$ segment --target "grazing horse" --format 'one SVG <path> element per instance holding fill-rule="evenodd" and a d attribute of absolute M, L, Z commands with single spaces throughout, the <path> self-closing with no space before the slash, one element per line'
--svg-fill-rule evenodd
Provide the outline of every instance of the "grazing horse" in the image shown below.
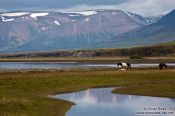
<path fill-rule="evenodd" d="M 122 68 L 127 67 L 129 69 L 131 69 L 131 64 L 130 63 L 120 62 L 116 64 L 118 65 L 116 66 L 121 66 Z"/>
<path fill-rule="evenodd" d="M 160 69 L 162 70 L 164 67 L 167 68 L 167 65 L 164 63 L 160 63 L 159 66 Z"/>

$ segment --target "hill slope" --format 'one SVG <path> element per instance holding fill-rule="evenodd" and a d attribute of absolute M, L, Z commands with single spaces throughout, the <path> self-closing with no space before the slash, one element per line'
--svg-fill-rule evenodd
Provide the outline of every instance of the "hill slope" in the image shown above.
<path fill-rule="evenodd" d="M 167 43 L 156 45 L 150 46 L 136 47 L 132 48 L 110 49 L 104 49 L 86 50 L 73 50 L 69 51 L 63 50 L 59 51 L 41 52 L 32 52 L 26 53 L 8 54 L 0 54 L 0 58 L 5 58 L 22 57 L 57 57 L 92 57 L 106 57 L 123 56 L 138 56 L 142 57 L 151 56 L 161 56 L 174 55 L 175 53 L 175 41 Z"/>
<path fill-rule="evenodd" d="M 175 40 L 175 10 L 173 10 L 173 11 L 169 13 L 156 22 L 150 25 L 145 26 L 140 29 L 135 30 L 126 34 L 124 34 L 120 36 L 115 37 L 114 39 L 107 43 L 104 44 L 108 47 L 110 46 L 117 47 L 121 47 L 125 46 L 126 47 L 133 46 L 137 46 L 148 45 L 155 44 L 164 43 Z M 110 44 L 113 43 L 112 45 Z M 102 46 L 104 46 L 103 44 Z"/>
<path fill-rule="evenodd" d="M 136 14 L 131 13 L 118 10 L 99 10 L 95 11 L 74 12 L 70 13 L 48 12 L 18 12 L 4 13 L 0 14 L 0 51 L 30 51 L 47 50 L 68 49 L 93 48 L 95 44 L 102 42 L 106 42 L 114 37 L 124 33 L 129 32 L 142 27 L 146 25 L 151 24 L 145 18 Z"/>

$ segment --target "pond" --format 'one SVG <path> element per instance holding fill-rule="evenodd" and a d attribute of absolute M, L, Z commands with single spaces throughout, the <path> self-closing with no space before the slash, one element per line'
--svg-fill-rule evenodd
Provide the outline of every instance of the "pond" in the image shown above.
<path fill-rule="evenodd" d="M 51 95 L 48 97 L 59 99 L 70 101 L 75 103 L 77 105 L 73 105 L 70 110 L 66 113 L 66 116 L 175 116 L 175 99 L 166 98 L 152 97 L 142 96 L 128 95 L 124 95 L 114 94 L 110 92 L 115 88 L 93 88 L 95 89 L 90 89 L 83 91 L 78 92 L 61 94 L 57 95 Z"/>
<path fill-rule="evenodd" d="M 56 69 L 73 68 L 95 68 L 104 67 L 108 68 L 109 67 L 113 68 L 116 67 L 117 69 L 117 65 L 115 64 L 101 64 L 89 63 L 73 62 L 0 62 L 0 69 L 3 70 L 9 70 L 14 69 L 12 70 L 28 69 Z M 132 64 L 131 65 L 131 66 L 136 68 L 153 67 L 158 67 L 158 64 L 154 63 L 146 63 L 148 64 L 140 63 L 134 63 Z M 167 63 L 168 66 L 174 66 L 175 68 L 175 63 Z"/>

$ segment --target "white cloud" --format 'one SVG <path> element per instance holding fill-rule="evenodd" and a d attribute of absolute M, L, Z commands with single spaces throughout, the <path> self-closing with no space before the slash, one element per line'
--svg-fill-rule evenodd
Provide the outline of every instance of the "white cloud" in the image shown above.
<path fill-rule="evenodd" d="M 119 4 L 113 5 L 101 5 L 95 6 L 81 5 L 75 6 L 71 8 L 67 9 L 55 9 L 53 10 L 65 12 L 70 11 L 80 11 L 87 10 L 104 9 L 117 9 L 126 11 L 131 12 L 142 15 L 143 16 L 153 16 L 163 14 L 165 14 L 169 12 L 174 9 L 175 9 L 175 0 L 165 0 L 167 1 L 163 0 L 131 0 L 131 1 Z"/>
<path fill-rule="evenodd" d="M 132 1 L 118 5 L 116 6 L 120 9 L 126 10 L 127 11 L 134 12 L 138 14 L 140 14 L 144 16 L 152 16 L 162 14 L 164 14 L 174 9 L 175 9 L 175 0 L 165 0 L 167 1 L 163 0 L 132 0 Z"/>

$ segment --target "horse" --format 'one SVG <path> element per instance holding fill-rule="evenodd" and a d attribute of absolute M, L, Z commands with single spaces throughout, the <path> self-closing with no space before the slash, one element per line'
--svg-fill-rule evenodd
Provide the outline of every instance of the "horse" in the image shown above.
<path fill-rule="evenodd" d="M 118 65 L 116 66 L 121 66 L 123 70 L 124 67 L 128 67 L 126 68 L 131 69 L 131 64 L 130 63 L 120 62 L 116 64 Z"/>
<path fill-rule="evenodd" d="M 162 68 L 167 68 L 167 65 L 164 63 L 160 63 L 159 66 L 160 70 L 164 69 Z"/>

